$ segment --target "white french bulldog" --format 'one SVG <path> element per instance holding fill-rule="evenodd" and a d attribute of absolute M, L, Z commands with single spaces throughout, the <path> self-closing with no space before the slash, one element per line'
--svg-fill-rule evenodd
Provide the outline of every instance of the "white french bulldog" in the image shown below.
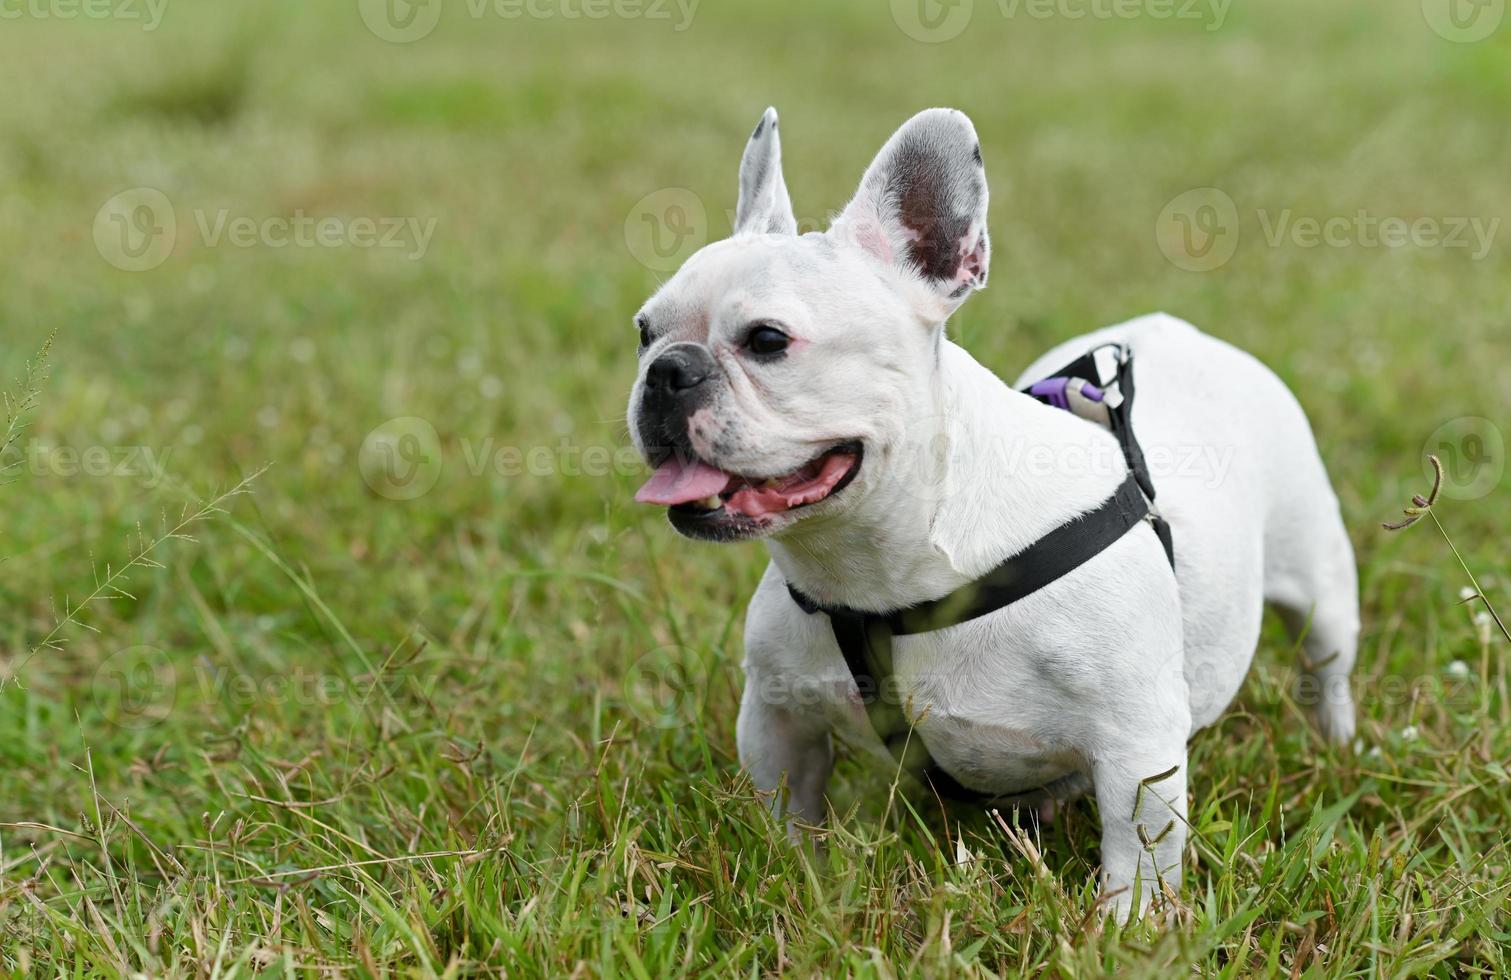
<path fill-rule="evenodd" d="M 636 499 L 668 507 L 671 524 L 686 537 L 718 541 L 763 537 L 773 559 L 750 605 L 745 633 L 747 682 L 737 727 L 741 763 L 791 827 L 822 822 L 835 737 L 891 759 L 875 734 L 826 615 L 800 609 L 788 585 L 823 605 L 886 614 L 949 594 L 1110 497 L 1128 475 L 1117 442 L 1107 430 L 1013 390 L 945 337 L 944 322 L 988 278 L 987 181 L 974 125 L 959 111 L 932 108 L 907 121 L 884 146 L 828 232 L 799 235 L 781 169 L 777 113 L 767 110 L 744 151 L 734 237 L 702 248 L 639 311 L 640 371 L 629 403 L 630 432 L 655 471 Z M 968 789 L 1045 809 L 1090 789 L 1102 820 L 1101 897 L 1120 919 L 1178 888 L 1187 832 L 1187 739 L 1216 720 L 1240 689 L 1256 648 L 1264 603 L 1272 602 L 1305 645 L 1299 687 L 1327 739 L 1351 741 L 1355 714 L 1348 686 L 1358 631 L 1356 572 L 1351 545 L 1305 414 L 1282 382 L 1254 358 L 1169 316 L 1156 313 L 1066 342 L 1037 361 L 1018 383 L 1034 381 L 1109 340 L 1134 350 L 1139 392 L 1132 413 L 1175 544 L 1174 572 L 1154 531 L 1140 523 L 1080 567 L 1005 608 L 944 629 L 895 638 L 893 679 L 933 760 Z"/>

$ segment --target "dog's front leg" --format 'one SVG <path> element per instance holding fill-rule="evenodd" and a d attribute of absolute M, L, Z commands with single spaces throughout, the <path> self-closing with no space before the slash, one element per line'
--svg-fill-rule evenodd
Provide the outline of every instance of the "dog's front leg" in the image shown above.
<path fill-rule="evenodd" d="M 737 741 L 740 760 L 758 792 L 768 796 L 774 818 L 786 817 L 788 836 L 795 842 L 802 840 L 801 825 L 819 825 L 825 817 L 825 788 L 834 763 L 830 731 L 822 712 L 811 706 L 805 711 L 796 706 L 774 703 L 763 695 L 755 673 L 748 675 L 737 724 Z"/>
<path fill-rule="evenodd" d="M 1186 772 L 1187 762 L 1186 745 L 1183 732 L 1152 745 L 1117 747 L 1093 761 L 1093 778 L 1102 827 L 1102 861 L 1101 890 L 1108 902 L 1108 913 L 1125 923 L 1134 911 L 1146 913 L 1155 895 L 1180 889 L 1182 856 L 1187 836 Z"/>

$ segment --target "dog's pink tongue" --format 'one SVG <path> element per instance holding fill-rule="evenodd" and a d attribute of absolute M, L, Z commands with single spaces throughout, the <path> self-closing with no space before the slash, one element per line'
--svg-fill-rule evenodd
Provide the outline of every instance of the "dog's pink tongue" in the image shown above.
<path fill-rule="evenodd" d="M 635 496 L 637 502 L 670 506 L 692 502 L 716 495 L 726 488 L 731 479 L 729 475 L 698 460 L 683 460 L 673 456 L 662 463 Z"/>

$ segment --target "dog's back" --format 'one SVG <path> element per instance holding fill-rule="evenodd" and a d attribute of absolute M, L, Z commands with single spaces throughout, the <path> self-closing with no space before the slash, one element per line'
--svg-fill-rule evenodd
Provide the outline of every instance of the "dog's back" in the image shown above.
<path fill-rule="evenodd" d="M 1353 662 L 1358 629 L 1356 572 L 1352 550 L 1336 500 L 1302 407 L 1281 380 L 1254 357 L 1171 316 L 1156 313 L 1102 329 L 1061 344 L 1035 362 L 1018 381 L 1019 387 L 1045 376 L 1094 347 L 1116 341 L 1133 350 L 1136 387 L 1133 422 L 1155 482 L 1157 506 L 1173 527 L 1185 640 L 1186 675 L 1190 683 L 1193 728 L 1203 727 L 1216 719 L 1241 686 L 1257 642 L 1264 601 L 1272 601 L 1295 634 L 1305 629 L 1306 671 L 1313 681 L 1298 688 L 1299 695 L 1311 701 L 1323 731 L 1340 740 L 1353 736 L 1353 709 L 1346 681 Z"/>

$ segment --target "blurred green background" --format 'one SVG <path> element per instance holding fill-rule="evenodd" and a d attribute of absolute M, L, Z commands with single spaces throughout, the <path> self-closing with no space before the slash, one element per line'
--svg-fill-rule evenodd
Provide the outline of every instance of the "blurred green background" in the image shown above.
<path fill-rule="evenodd" d="M 18 0 L 0 9 L 0 377 L 9 382 L 55 330 L 48 380 L 0 492 L 0 964 L 8 970 L 182 973 L 341 964 L 358 970 L 678 973 L 1260 970 L 1266 960 L 1325 973 L 1504 970 L 1508 789 L 1504 650 L 1457 600 L 1465 579 L 1433 528 L 1379 532 L 1426 483 L 1423 452 L 1458 452 L 1439 515 L 1494 601 L 1507 580 L 1503 428 L 1511 401 L 1511 262 L 1498 223 L 1511 209 L 1511 31 L 1500 3 L 1115 0 L 693 3 L 270 2 Z M 1136 940 L 1083 929 L 1097 833 L 1089 803 L 1043 840 L 1058 892 L 993 827 L 889 807 L 885 779 L 845 764 L 834 787 L 838 824 L 817 863 L 784 848 L 739 775 L 733 745 L 741 609 L 765 562 L 761 548 L 690 546 L 629 498 L 644 473 L 625 453 L 624 402 L 636 365 L 631 314 L 682 257 L 729 232 L 740 149 L 766 104 L 781 110 L 787 182 L 804 229 L 824 226 L 893 128 L 931 104 L 963 108 L 978 126 L 992 187 L 993 283 L 952 321 L 952 336 L 1008 378 L 1057 340 L 1150 310 L 1167 310 L 1257 354 L 1287 379 L 1311 414 L 1360 556 L 1365 610 L 1359 754 L 1336 755 L 1315 742 L 1286 693 L 1292 658 L 1279 630 L 1267 629 L 1255 679 L 1224 723 L 1195 741 L 1190 929 Z M 204 500 L 268 466 L 250 488 L 118 582 L 107 578 Z M 1387 218 L 1420 230 L 1412 244 L 1387 248 L 1367 228 Z M 96 600 L 54 629 L 103 580 L 130 594 Z M 1309 245 L 1304 220 L 1333 221 L 1333 241 Z M 956 865 L 955 838 L 991 862 Z"/>

